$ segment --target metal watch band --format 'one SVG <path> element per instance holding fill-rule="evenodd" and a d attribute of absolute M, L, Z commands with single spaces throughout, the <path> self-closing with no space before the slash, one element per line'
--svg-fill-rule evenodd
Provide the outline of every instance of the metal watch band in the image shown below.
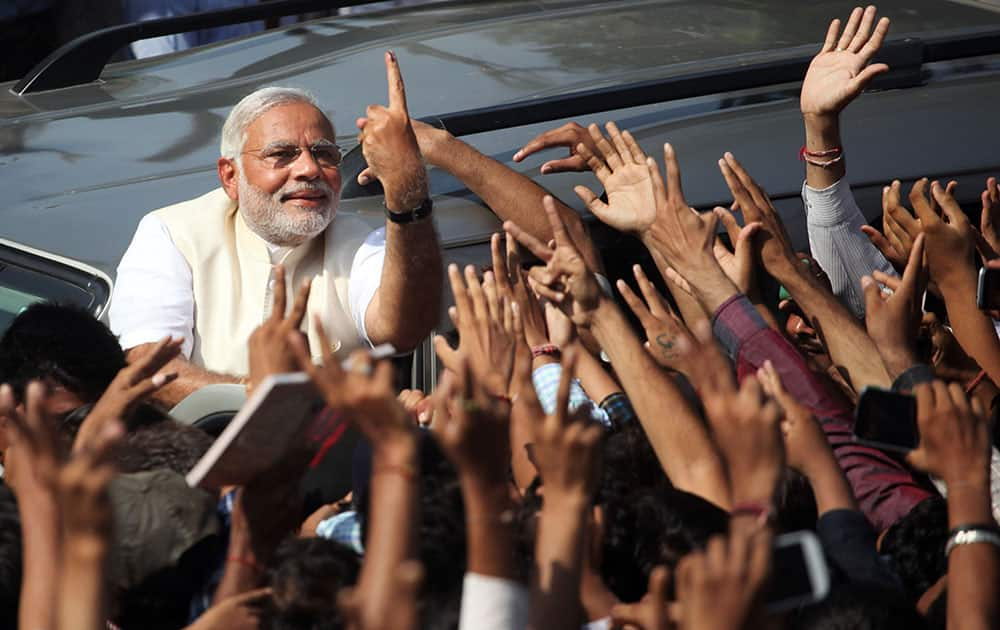
<path fill-rule="evenodd" d="M 430 216 L 433 208 L 433 201 L 428 197 L 416 208 L 412 210 L 401 212 L 396 212 L 390 211 L 386 206 L 385 211 L 387 219 L 392 222 L 400 224 L 405 224 L 414 222 Z"/>
<path fill-rule="evenodd" d="M 970 527 L 958 528 L 954 529 L 946 544 L 945 551 L 945 557 L 947 558 L 956 546 L 985 543 L 994 545 L 995 547 L 1000 548 L 1000 533 L 998 533 L 998 528 L 987 526 L 974 526 Z"/>

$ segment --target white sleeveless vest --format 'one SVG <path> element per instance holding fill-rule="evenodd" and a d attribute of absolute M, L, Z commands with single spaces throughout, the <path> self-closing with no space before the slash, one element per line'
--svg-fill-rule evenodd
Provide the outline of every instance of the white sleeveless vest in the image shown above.
<path fill-rule="evenodd" d="M 173 242 L 191 268 L 195 309 L 192 363 L 212 371 L 244 376 L 248 371 L 248 338 L 271 312 L 273 301 L 273 267 L 266 242 L 247 226 L 236 204 L 219 188 L 200 197 L 155 211 L 169 232 Z M 361 220 L 350 216 L 337 216 L 324 233 L 288 251 L 280 261 L 285 267 L 288 294 L 286 310 L 291 309 L 295 293 L 306 277 L 313 279 L 306 318 L 301 327 L 307 332 L 312 356 L 319 358 L 320 348 L 313 321 L 318 314 L 335 352 L 342 357 L 362 343 L 351 313 L 348 296 L 348 282 L 354 255 L 372 229 Z"/>

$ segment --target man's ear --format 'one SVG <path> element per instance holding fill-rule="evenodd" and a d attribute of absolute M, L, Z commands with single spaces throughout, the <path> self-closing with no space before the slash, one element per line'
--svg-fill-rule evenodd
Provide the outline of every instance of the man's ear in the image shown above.
<path fill-rule="evenodd" d="M 238 167 L 234 159 L 223 157 L 219 157 L 217 164 L 217 169 L 220 182 L 227 195 L 234 201 L 238 201 L 238 178 L 239 176 Z"/>

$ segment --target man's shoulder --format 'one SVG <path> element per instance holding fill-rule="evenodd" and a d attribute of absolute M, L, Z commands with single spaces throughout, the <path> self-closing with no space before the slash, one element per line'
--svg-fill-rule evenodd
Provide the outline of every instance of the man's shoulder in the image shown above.
<path fill-rule="evenodd" d="M 202 220 L 210 219 L 214 216 L 223 217 L 236 206 L 236 202 L 230 198 L 221 187 L 212 190 L 198 197 L 153 210 L 150 214 L 157 216 L 165 221 L 181 220 L 195 218 Z"/>

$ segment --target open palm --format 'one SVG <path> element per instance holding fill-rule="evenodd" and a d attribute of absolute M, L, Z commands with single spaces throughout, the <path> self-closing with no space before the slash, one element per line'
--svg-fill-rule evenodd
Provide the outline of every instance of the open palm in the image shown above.
<path fill-rule="evenodd" d="M 583 144 L 576 149 L 587 163 L 607 192 L 608 202 L 604 202 L 591 190 L 582 186 L 576 186 L 575 191 L 593 213 L 604 223 L 620 231 L 638 233 L 645 231 L 655 221 L 656 209 L 653 185 L 646 162 L 646 155 L 628 131 L 621 133 L 613 122 L 609 122 L 606 127 L 610 140 L 603 135 L 595 124 L 588 128 L 597 148 L 596 154 Z"/>
<path fill-rule="evenodd" d="M 801 111 L 805 114 L 820 115 L 837 114 L 856 98 L 870 81 L 877 75 L 888 71 L 889 67 L 883 63 L 868 65 L 872 58 L 879 49 L 889 28 L 889 18 L 883 18 L 875 25 L 875 8 L 870 6 L 867 10 L 855 9 L 842 33 L 840 31 L 840 20 L 832 20 L 823 47 L 812 61 L 803 82 L 800 100 Z"/>

